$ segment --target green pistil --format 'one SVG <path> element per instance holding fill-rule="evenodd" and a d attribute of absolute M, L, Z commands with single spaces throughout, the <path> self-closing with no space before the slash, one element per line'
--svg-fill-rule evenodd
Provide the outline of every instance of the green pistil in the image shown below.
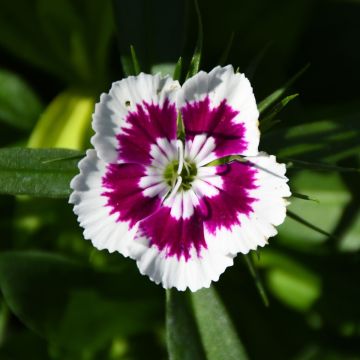
<path fill-rule="evenodd" d="M 192 162 L 188 162 L 185 160 L 180 176 L 182 177 L 182 181 L 180 189 L 186 190 L 190 189 L 195 178 L 197 174 L 197 169 L 196 165 Z M 177 180 L 178 174 L 177 174 L 179 163 L 177 159 L 169 164 L 166 168 L 164 172 L 164 176 L 165 180 L 169 186 L 173 187 Z"/>

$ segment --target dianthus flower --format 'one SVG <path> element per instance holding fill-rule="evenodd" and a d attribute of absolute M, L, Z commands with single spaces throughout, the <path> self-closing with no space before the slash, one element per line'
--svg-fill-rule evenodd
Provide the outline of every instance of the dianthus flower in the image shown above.
<path fill-rule="evenodd" d="M 258 128 L 258 112 L 251 85 L 243 74 L 235 73 L 231 66 L 214 68 L 210 73 L 200 72 L 181 85 L 169 77 L 141 73 L 113 83 L 109 94 L 102 94 L 93 116 L 93 150 L 88 150 L 85 158 L 79 162 L 80 173 L 71 182 L 72 194 L 70 198 L 86 239 L 90 239 L 96 248 L 119 252 L 136 260 L 140 272 L 165 288 L 189 289 L 195 291 L 217 280 L 239 252 L 244 253 L 266 244 L 269 238 L 277 233 L 275 227 L 285 221 L 287 200 L 283 199 L 291 195 L 285 175 L 285 166 L 276 162 L 275 157 L 258 152 L 260 134 Z M 179 125 L 183 124 L 184 131 L 179 131 Z"/>

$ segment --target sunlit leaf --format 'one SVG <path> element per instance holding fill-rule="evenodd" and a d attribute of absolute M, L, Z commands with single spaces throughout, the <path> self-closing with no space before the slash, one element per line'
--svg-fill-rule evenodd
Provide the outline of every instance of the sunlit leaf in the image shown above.
<path fill-rule="evenodd" d="M 244 348 L 228 315 L 226 310 L 214 288 L 212 288 L 199 290 L 191 295 L 195 317 L 207 359 L 212 360 L 224 359 L 231 360 L 239 360 L 248 359 Z"/>
<path fill-rule="evenodd" d="M 332 106 L 321 106 L 311 109 L 307 109 L 305 113 L 301 113 L 292 120 L 299 125 L 292 126 L 280 129 L 275 129 L 264 136 L 262 141 L 264 149 L 271 149 L 271 153 L 275 153 L 281 158 L 285 158 L 301 160 L 308 162 L 308 164 L 303 163 L 304 167 L 311 162 L 319 163 L 319 170 L 321 170 L 321 163 L 332 165 L 337 161 L 353 155 L 359 154 L 360 148 L 359 138 L 360 136 L 360 128 L 358 119 L 360 115 L 359 103 L 349 103 L 339 104 Z"/>
<path fill-rule="evenodd" d="M 289 306 L 301 311 L 305 311 L 309 309 L 320 296 L 321 292 L 321 281 L 318 275 L 300 263 L 294 260 L 290 256 L 268 249 L 262 251 L 260 260 L 256 262 L 259 266 L 265 269 L 266 279 L 268 287 L 274 296 Z"/>
<path fill-rule="evenodd" d="M 288 209 L 313 225 L 321 229 L 323 231 L 314 231 L 311 227 L 305 226 L 302 223 L 289 218 L 285 222 L 279 229 L 279 236 L 277 240 L 283 245 L 289 247 L 299 249 L 303 251 L 313 253 L 315 248 L 322 244 L 330 246 L 333 245 L 344 251 L 355 251 L 360 248 L 360 227 L 358 226 L 360 217 L 360 210 L 358 200 L 344 184 L 342 180 L 342 175 L 353 176 L 356 174 L 346 173 L 341 175 L 335 172 L 326 173 L 304 170 L 291 177 L 292 185 L 292 189 L 296 192 L 298 191 L 318 201 L 303 201 L 302 199 L 292 198 Z M 358 181 L 354 177 L 353 184 L 356 189 Z M 329 238 L 329 234 L 334 235 Z"/>
<path fill-rule="evenodd" d="M 0 150 L 0 193 L 5 194 L 19 195 L 23 194 L 40 197 L 68 197 L 70 193 L 70 188 L 69 186 L 71 179 L 78 173 L 77 164 L 79 160 L 77 156 L 82 154 L 76 151 L 61 149 L 37 149 L 15 148 L 4 148 Z M 51 161 L 57 159 L 65 158 L 67 157 L 74 157 L 67 160 Z"/>
<path fill-rule="evenodd" d="M 75 91 L 67 90 L 56 97 L 47 108 L 36 125 L 29 139 L 28 146 L 34 148 L 42 148 L 51 147 L 77 149 L 85 149 L 88 145 L 91 128 L 90 126 L 91 116 L 94 110 L 95 101 L 93 97 L 84 95 Z"/>

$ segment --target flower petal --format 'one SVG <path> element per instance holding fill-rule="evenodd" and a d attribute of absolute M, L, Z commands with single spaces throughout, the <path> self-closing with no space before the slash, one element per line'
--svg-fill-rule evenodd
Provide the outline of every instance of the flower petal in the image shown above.
<path fill-rule="evenodd" d="M 159 139 L 170 141 L 176 140 L 176 128 L 177 114 L 175 104 L 175 97 L 180 85 L 169 77 L 161 77 L 160 74 L 152 75 L 142 73 L 137 76 L 131 76 L 113 84 L 109 94 L 102 94 L 99 102 L 96 106 L 92 124 L 95 134 L 91 140 L 100 158 L 107 163 L 121 163 L 132 162 L 142 164 L 151 164 L 150 149 L 152 144 L 156 144 Z"/>
<path fill-rule="evenodd" d="M 190 153 L 199 152 L 205 145 L 207 154 L 203 154 L 200 165 L 207 163 L 217 158 L 235 154 L 256 155 L 258 151 L 259 138 L 258 121 L 258 112 L 254 95 L 249 81 L 243 74 L 235 73 L 232 66 L 214 68 L 210 73 L 200 72 L 185 82 L 178 94 L 177 103 L 182 113 L 187 139 L 190 144 Z M 213 139 L 214 145 L 203 140 L 205 134 L 205 139 Z M 192 145 L 197 151 L 191 151 Z"/>
<path fill-rule="evenodd" d="M 283 198 L 291 196 L 285 175 L 285 165 L 277 163 L 275 157 L 260 152 L 259 156 L 248 158 L 249 163 L 240 163 L 236 162 L 229 164 L 230 171 L 222 177 L 224 184 L 218 196 L 204 199 L 209 216 L 205 223 L 205 236 L 206 242 L 216 240 L 222 243 L 225 252 L 235 254 L 239 252 L 244 253 L 255 249 L 259 246 L 265 246 L 269 237 L 276 235 L 277 231 L 274 226 L 280 225 L 285 220 L 287 201 Z"/>
<path fill-rule="evenodd" d="M 130 250 L 130 256 L 137 260 L 137 264 L 141 273 L 147 275 L 158 284 L 162 283 L 164 288 L 175 287 L 179 290 L 184 290 L 188 287 L 192 292 L 204 287 L 209 287 L 212 281 L 217 281 L 226 268 L 233 264 L 233 254 L 225 254 L 219 242 L 211 240 L 205 244 L 201 212 L 194 206 L 193 201 L 197 201 L 195 194 L 190 190 L 178 193 L 174 199 L 155 213 L 139 223 L 138 233 Z"/>
<path fill-rule="evenodd" d="M 73 190 L 69 200 L 74 206 L 74 210 L 80 224 L 84 229 L 84 237 L 91 240 L 94 246 L 100 250 L 106 249 L 110 252 L 118 251 L 127 257 L 129 253 L 129 247 L 133 242 L 137 229 L 137 224 L 139 220 L 147 216 L 158 208 L 161 200 L 157 197 L 148 197 L 143 194 L 145 190 L 139 186 L 141 178 L 145 174 L 145 170 L 142 166 L 134 164 L 126 164 L 122 165 L 112 164 L 108 165 L 98 158 L 95 150 L 88 150 L 85 158 L 79 162 L 80 173 L 72 180 L 70 185 Z"/>

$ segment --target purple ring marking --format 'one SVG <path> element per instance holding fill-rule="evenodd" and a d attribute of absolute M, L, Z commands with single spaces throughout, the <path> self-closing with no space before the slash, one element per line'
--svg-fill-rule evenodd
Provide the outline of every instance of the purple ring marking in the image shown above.
<path fill-rule="evenodd" d="M 216 146 L 215 153 L 219 158 L 230 155 L 241 154 L 247 149 L 248 145 L 245 139 L 245 135 L 246 129 L 244 123 L 235 123 L 234 119 L 240 113 L 225 102 L 225 98 L 217 107 L 211 108 L 210 105 L 210 100 L 208 96 L 204 99 L 205 100 L 189 103 L 183 106 L 181 110 L 185 127 L 186 138 L 192 140 L 196 135 L 205 134 L 214 138 Z"/>
<path fill-rule="evenodd" d="M 124 162 L 148 165 L 151 163 L 150 150 L 152 144 L 156 144 L 157 138 L 166 138 L 170 141 L 176 139 L 177 135 L 177 111 L 175 105 L 166 99 L 161 107 L 159 104 L 150 104 L 145 101 L 136 105 L 136 110 L 128 113 L 125 122 L 130 126 L 122 128 L 122 133 L 116 135 L 119 144 L 118 153 L 118 159 Z"/>

